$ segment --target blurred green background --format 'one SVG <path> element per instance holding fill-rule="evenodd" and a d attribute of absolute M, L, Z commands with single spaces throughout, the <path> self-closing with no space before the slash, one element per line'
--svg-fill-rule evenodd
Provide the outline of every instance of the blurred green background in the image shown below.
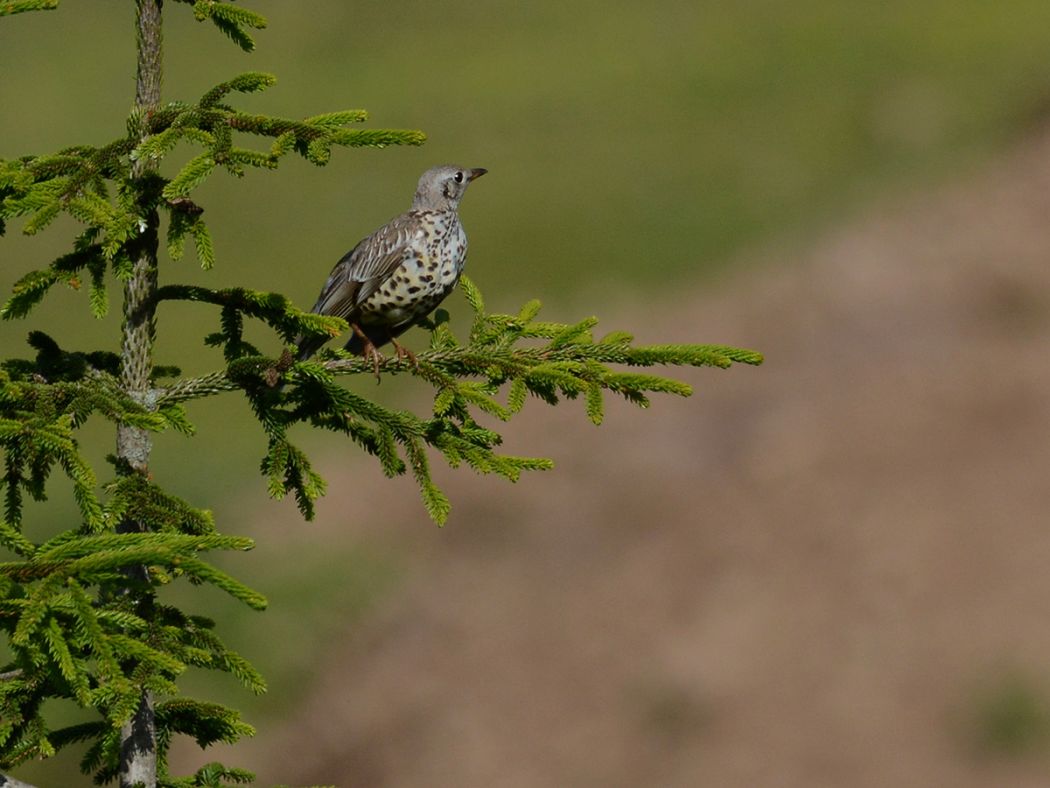
<path fill-rule="evenodd" d="M 469 271 L 494 309 L 511 309 L 540 296 L 556 320 L 598 313 L 607 299 L 635 306 L 640 325 L 662 296 L 709 281 L 749 250 L 776 238 L 785 254 L 859 207 L 965 170 L 1044 118 L 1050 94 L 1050 4 L 1033 0 L 997 4 L 976 0 L 871 3 L 836 0 L 618 3 L 600 2 L 284 2 L 252 0 L 271 25 L 256 35 L 257 51 L 248 56 L 174 2 L 166 10 L 166 99 L 191 99 L 242 70 L 275 72 L 278 85 L 259 96 L 237 97 L 238 106 L 279 115 L 304 116 L 344 108 L 367 108 L 375 127 L 422 128 L 430 138 L 423 148 L 338 151 L 325 169 L 288 159 L 276 173 L 251 172 L 241 181 L 217 174 L 197 194 L 212 228 L 219 260 L 213 273 L 199 272 L 192 257 L 163 269 L 162 279 L 281 291 L 308 307 L 332 264 L 361 237 L 408 205 L 419 172 L 443 161 L 490 169 L 466 197 L 462 213 L 471 241 Z M 77 143 L 103 143 L 121 134 L 134 91 L 133 3 L 65 1 L 57 12 L 21 15 L 0 21 L 0 157 L 46 152 Z M 216 597 L 207 603 L 234 628 L 231 638 L 271 676 L 275 691 L 261 701 L 247 701 L 232 689 L 227 698 L 265 727 L 301 681 L 305 656 L 326 634 L 314 597 L 324 575 L 353 560 L 344 599 L 333 601 L 352 618 L 398 581 L 399 558 L 341 545 L 319 557 L 305 525 L 302 545 L 226 562 L 280 603 L 266 618 L 248 617 Z M 224 531 L 255 533 L 245 502 L 265 495 L 254 469 L 263 443 L 242 403 L 230 398 L 191 406 L 201 437 L 161 436 L 154 457 L 157 478 L 217 514 Z M 25 322 L 0 324 L 4 356 L 18 355 L 27 330 L 43 328 L 70 348 L 116 347 L 120 293 L 111 289 L 114 314 L 102 322 L 90 319 L 84 294 L 59 290 Z M 205 306 L 175 305 L 162 309 L 157 360 L 197 374 L 220 366 L 220 355 L 200 344 L 217 317 Z M 0 244 L 0 290 L 67 250 L 76 227 L 62 220 L 38 238 L 21 238 L 15 221 Z M 250 628 L 276 627 L 295 649 L 260 647 Z M 107 430 L 89 426 L 97 461 L 110 449 Z M 311 448 L 340 451 L 333 436 L 303 437 Z M 375 391 L 389 401 L 406 396 L 392 383 Z M 703 341 L 685 326 L 667 341 Z M 189 154 L 188 148 L 170 158 L 169 173 Z M 260 332 L 255 338 L 276 352 L 276 344 Z M 32 525 L 42 534 L 55 526 L 43 520 Z"/>

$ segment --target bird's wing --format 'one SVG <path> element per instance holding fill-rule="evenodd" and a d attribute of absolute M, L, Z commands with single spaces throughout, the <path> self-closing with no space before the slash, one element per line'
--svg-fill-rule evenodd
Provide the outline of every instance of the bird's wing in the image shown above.
<path fill-rule="evenodd" d="M 352 311 L 370 296 L 401 264 L 411 244 L 421 232 L 420 218 L 410 213 L 397 217 L 360 242 L 335 265 L 312 311 L 320 314 L 338 316 L 352 321 Z"/>

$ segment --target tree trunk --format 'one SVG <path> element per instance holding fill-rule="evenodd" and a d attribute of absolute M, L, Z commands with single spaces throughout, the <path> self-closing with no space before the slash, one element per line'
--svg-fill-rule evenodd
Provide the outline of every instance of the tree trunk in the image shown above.
<path fill-rule="evenodd" d="M 132 177 L 137 186 L 143 226 L 134 248 L 133 274 L 125 285 L 122 336 L 122 385 L 132 397 L 147 407 L 154 407 L 151 389 L 152 357 L 155 329 L 159 216 L 154 191 L 143 179 L 157 166 L 147 158 L 140 158 L 132 164 Z M 148 135 L 148 116 L 159 106 L 162 71 L 161 52 L 162 0 L 136 0 L 138 57 L 135 106 L 140 138 Z M 156 729 L 152 692 L 144 690 L 137 711 L 121 729 L 120 788 L 155 788 L 157 768 Z M 117 454 L 134 472 L 147 474 L 152 438 L 146 430 L 122 425 L 117 429 Z M 144 613 L 153 603 L 146 566 L 129 571 L 127 590 Z M 144 531 L 148 524 L 130 521 L 120 524 L 121 531 Z"/>

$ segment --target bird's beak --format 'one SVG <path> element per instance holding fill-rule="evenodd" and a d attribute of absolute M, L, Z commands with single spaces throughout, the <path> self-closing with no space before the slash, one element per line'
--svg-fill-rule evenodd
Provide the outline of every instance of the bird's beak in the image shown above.
<path fill-rule="evenodd" d="M 484 168 L 473 168 L 475 169 L 469 170 L 468 181 L 472 181 L 488 172 L 488 170 Z"/>

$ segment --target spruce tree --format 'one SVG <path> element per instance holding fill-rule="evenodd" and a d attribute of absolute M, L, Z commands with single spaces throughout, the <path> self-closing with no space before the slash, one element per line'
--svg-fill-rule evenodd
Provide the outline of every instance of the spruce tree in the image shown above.
<path fill-rule="evenodd" d="M 22 233 L 35 235 L 65 213 L 84 225 L 67 254 L 21 277 L 0 313 L 4 320 L 25 319 L 56 284 L 83 289 L 92 316 L 107 314 L 107 281 L 122 283 L 123 324 L 119 350 L 69 348 L 37 329 L 28 333 L 33 358 L 6 358 L 0 367 L 0 446 L 3 450 L 1 543 L 12 559 L 0 563 L 0 623 L 13 659 L 0 667 L 0 768 L 11 769 L 80 741 L 89 744 L 80 766 L 100 784 L 119 779 L 120 786 L 222 786 L 252 782 L 250 772 L 213 763 L 184 778 L 170 774 L 166 754 L 175 735 L 190 736 L 202 747 L 253 733 L 235 710 L 181 695 L 177 679 L 190 667 L 230 672 L 251 692 L 264 692 L 265 682 L 248 660 L 226 647 L 209 619 L 159 600 L 160 587 L 181 581 L 215 586 L 256 610 L 267 606 L 263 597 L 207 560 L 210 551 L 249 551 L 252 539 L 220 534 L 210 513 L 170 494 L 149 473 L 152 434 L 162 431 L 194 432 L 184 405 L 201 398 L 237 391 L 246 398 L 268 441 L 261 466 L 271 497 L 293 496 L 308 520 L 325 483 L 287 433 L 302 423 L 341 434 L 377 460 L 387 476 L 412 473 L 432 520 L 444 524 L 451 504 L 429 475 L 430 456 L 516 481 L 523 471 L 551 468 L 550 460 L 499 454 L 500 434 L 476 420 L 476 413 L 507 421 L 532 398 L 551 404 L 579 398 L 590 421 L 600 425 L 607 393 L 646 407 L 653 392 L 689 396 L 689 385 L 658 375 L 624 369 L 672 365 L 728 367 L 762 362 L 754 351 L 714 345 L 637 345 L 625 331 L 596 336 L 596 318 L 565 324 L 539 319 L 540 303 L 530 300 L 517 314 L 489 314 L 473 281 L 460 282 L 474 318 L 465 338 L 456 335 L 442 309 L 429 320 L 430 346 L 415 363 L 391 356 L 379 365 L 383 377 L 408 375 L 434 390 L 432 411 L 422 414 L 392 409 L 336 382 L 340 376 L 372 374 L 372 362 L 331 348 L 306 361 L 296 361 L 289 348 L 298 335 L 333 337 L 348 331 L 344 320 L 307 313 L 278 293 L 160 283 L 161 251 L 176 262 L 190 239 L 203 269 L 216 263 L 203 209 L 193 198 L 194 190 L 218 170 L 241 176 L 248 168 L 273 169 L 292 153 L 317 166 L 327 163 L 334 147 L 420 145 L 425 137 L 420 131 L 361 128 L 366 112 L 346 109 L 299 120 L 240 112 L 235 96 L 264 90 L 275 82 L 269 74 L 247 72 L 221 82 L 194 101 L 161 100 L 161 0 L 135 0 L 138 52 L 135 104 L 123 133 L 104 146 L 77 145 L 51 154 L 0 160 L 0 235 L 8 219 L 21 219 Z M 223 358 L 212 374 L 184 379 L 176 367 L 154 365 L 157 311 L 174 299 L 215 305 L 217 329 L 202 339 Z M 25 536 L 24 499 L 44 500 L 52 472 L 71 485 L 80 521 L 38 543 Z M 215 0 L 168 0 L 217 28 L 245 51 L 254 49 L 251 31 L 266 26 L 265 18 L 241 6 Z M 116 426 L 116 448 L 103 484 L 83 456 L 77 431 L 91 416 Z M 90 722 L 55 729 L 46 717 L 44 703 L 55 698 L 70 700 L 97 716 Z M 274 331 L 272 347 L 259 349 L 244 339 L 245 319 L 260 321 Z M 0 15 L 55 8 L 59 0 L 0 0 Z M 182 142 L 199 150 L 166 178 L 159 165 Z M 19 783 L 0 774 L 0 786 Z"/>

